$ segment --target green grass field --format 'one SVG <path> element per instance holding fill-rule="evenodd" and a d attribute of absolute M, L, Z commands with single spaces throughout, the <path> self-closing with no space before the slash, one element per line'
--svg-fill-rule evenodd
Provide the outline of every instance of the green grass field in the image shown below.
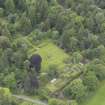
<path fill-rule="evenodd" d="M 62 68 L 64 66 L 64 62 L 68 57 L 68 56 L 64 51 L 60 49 L 55 45 L 53 43 L 49 43 L 47 44 L 37 51 L 37 53 L 39 53 L 42 57 L 43 58 L 42 67 L 44 70 L 48 68 L 48 66 L 53 65 L 57 66 L 58 68 Z"/>
<path fill-rule="evenodd" d="M 96 91 L 96 94 L 89 100 L 85 102 L 87 103 L 82 105 L 105 105 L 105 83 L 104 81 L 98 91 Z"/>
<path fill-rule="evenodd" d="M 54 66 L 54 65 L 58 67 L 60 69 L 62 69 L 65 65 L 64 61 L 70 56 L 64 52 L 65 51 L 61 49 L 57 46 L 50 40 L 45 40 L 41 42 L 41 43 L 37 45 L 33 43 L 31 43 L 31 40 L 30 42 L 28 37 L 19 37 L 15 42 L 21 39 L 21 40 L 29 46 L 28 49 L 29 47 L 28 54 L 29 59 L 31 55 L 36 53 L 41 55 L 42 59 L 42 70 L 44 71 L 48 70 L 49 66 Z"/>
<path fill-rule="evenodd" d="M 43 42 L 37 46 L 32 45 L 34 46 L 33 49 L 30 49 L 31 54 L 29 55 L 35 54 L 33 53 L 37 53 L 41 55 L 43 60 L 42 63 L 42 70 L 45 71 L 49 68 L 48 67 L 52 65 L 53 67 L 55 65 L 56 66 L 60 69 L 62 69 L 65 65 L 64 61 L 69 57 L 68 54 L 67 54 L 61 49 L 54 44 L 50 41 L 47 41 Z"/>

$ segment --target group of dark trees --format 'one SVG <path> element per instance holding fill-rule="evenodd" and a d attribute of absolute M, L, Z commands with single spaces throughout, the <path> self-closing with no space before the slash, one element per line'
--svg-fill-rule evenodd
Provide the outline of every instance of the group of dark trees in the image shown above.
<path fill-rule="evenodd" d="M 25 81 L 24 82 L 23 86 L 25 90 L 25 91 L 33 93 L 31 92 L 34 92 L 35 87 L 37 90 L 39 87 L 39 83 L 38 76 L 40 75 L 41 67 L 42 58 L 41 57 L 39 54 L 35 54 L 34 55 L 33 54 L 29 60 L 28 62 L 27 60 L 27 69 L 26 67 L 27 72 L 27 76 Z"/>

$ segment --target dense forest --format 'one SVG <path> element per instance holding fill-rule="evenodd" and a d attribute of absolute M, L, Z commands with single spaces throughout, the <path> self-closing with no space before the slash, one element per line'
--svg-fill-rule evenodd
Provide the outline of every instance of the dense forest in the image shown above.
<path fill-rule="evenodd" d="M 95 94 L 100 86 L 104 83 L 105 77 L 105 0 L 0 0 L 0 105 L 42 105 L 41 103 L 37 104 L 25 100 L 19 99 L 13 95 L 22 95 L 30 97 L 35 100 L 39 100 L 43 103 L 47 105 L 84 105 L 87 101 L 91 97 Z M 93 105 L 99 105 L 98 103 Z"/>

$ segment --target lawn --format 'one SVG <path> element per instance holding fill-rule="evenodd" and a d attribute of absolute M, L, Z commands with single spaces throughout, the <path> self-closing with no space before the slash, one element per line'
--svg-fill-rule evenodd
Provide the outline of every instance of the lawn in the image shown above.
<path fill-rule="evenodd" d="M 87 103 L 82 105 L 105 105 L 105 82 L 101 84 L 103 85 L 100 87 L 100 88 L 92 98 L 87 102 L 85 102 Z"/>
<path fill-rule="evenodd" d="M 30 58 L 30 56 L 36 53 L 41 55 L 42 59 L 42 70 L 44 71 L 48 70 L 49 66 L 56 66 L 60 69 L 62 69 L 65 65 L 64 61 L 70 56 L 64 52 L 65 51 L 61 49 L 57 46 L 50 40 L 45 40 L 43 41 L 39 44 L 38 45 L 31 43 L 31 40 L 30 42 L 28 37 L 19 37 L 15 42 L 20 40 L 21 38 L 22 42 L 23 42 L 27 44 L 28 46 L 28 58 Z"/>
<path fill-rule="evenodd" d="M 34 48 L 32 52 L 30 53 L 32 54 L 37 53 L 41 55 L 42 59 L 42 70 L 44 70 L 44 71 L 48 69 L 49 66 L 56 66 L 60 69 L 62 69 L 65 65 L 64 61 L 69 57 L 68 54 L 66 54 L 63 50 L 58 47 L 53 43 L 50 41 L 47 41 L 43 42 L 36 47 L 37 51 L 36 49 L 36 52 Z"/>

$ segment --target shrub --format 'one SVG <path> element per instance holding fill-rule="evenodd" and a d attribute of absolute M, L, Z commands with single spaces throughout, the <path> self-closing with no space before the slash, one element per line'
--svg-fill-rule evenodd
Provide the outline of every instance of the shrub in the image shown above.
<path fill-rule="evenodd" d="M 4 14 L 4 12 L 3 8 L 0 8 L 0 16 L 1 18 Z"/>
<path fill-rule="evenodd" d="M 57 65 L 51 65 L 49 68 L 48 72 L 48 76 L 47 74 L 49 80 L 54 79 L 52 78 L 57 78 L 59 75 Z"/>
<path fill-rule="evenodd" d="M 98 80 L 96 76 L 94 71 L 88 71 L 88 72 L 84 74 L 83 78 L 83 82 L 85 86 L 86 85 L 88 90 L 91 91 L 95 90 L 96 89 L 98 84 Z"/>
<path fill-rule="evenodd" d="M 71 100 L 70 103 L 70 105 L 78 105 L 77 101 L 75 100 Z"/>
<path fill-rule="evenodd" d="M 50 99 L 48 103 L 50 105 L 67 105 L 67 103 L 61 100 L 57 99 Z"/>
<path fill-rule="evenodd" d="M 84 96 L 85 96 L 86 92 L 86 88 L 83 84 L 82 80 L 80 79 L 76 79 L 72 81 L 64 90 L 64 95 L 69 98 L 76 99 L 77 101 L 81 101 Z"/>
<path fill-rule="evenodd" d="M 10 41 L 8 37 L 4 36 L 0 36 L 0 48 L 4 49 L 10 47 Z"/>

